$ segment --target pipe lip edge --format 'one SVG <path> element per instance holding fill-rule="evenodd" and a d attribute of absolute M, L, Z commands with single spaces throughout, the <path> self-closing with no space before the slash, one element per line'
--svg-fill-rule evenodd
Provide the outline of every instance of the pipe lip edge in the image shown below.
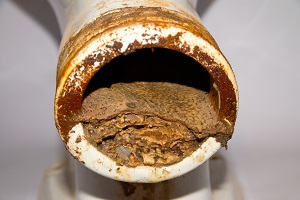
<path fill-rule="evenodd" d="M 105 30 L 100 30 L 88 39 L 83 36 L 75 36 L 69 45 L 77 44 L 78 40 L 83 39 L 83 44 L 76 46 L 74 52 L 64 54 L 71 56 L 60 62 L 63 66 L 59 67 L 59 71 L 55 104 L 55 120 L 62 139 L 72 155 L 93 171 L 114 179 L 130 182 L 157 182 L 173 178 L 189 171 L 200 165 L 213 155 L 222 145 L 214 138 L 209 138 L 202 146 L 207 148 L 210 153 L 204 152 L 199 147 L 199 151 L 194 151 L 195 155 L 200 161 L 195 164 L 182 165 L 183 161 L 178 163 L 177 173 L 173 171 L 169 172 L 170 167 L 163 170 L 153 167 L 154 171 L 149 171 L 146 179 L 144 175 L 143 167 L 137 167 L 133 172 L 127 169 L 121 170 L 120 166 L 102 168 L 105 159 L 111 160 L 104 155 L 96 161 L 94 156 L 99 157 L 98 152 L 92 145 L 86 142 L 80 132 L 80 123 L 74 119 L 76 113 L 80 112 L 83 94 L 88 83 L 95 73 L 104 65 L 115 57 L 128 54 L 142 48 L 166 48 L 183 53 L 191 57 L 201 64 L 213 77 L 216 84 L 215 88 L 219 93 L 221 118 L 228 122 L 229 126 L 233 127 L 235 122 L 238 105 L 238 93 L 236 81 L 230 65 L 211 36 L 201 24 L 195 22 L 193 26 L 200 26 L 197 28 L 184 24 L 188 22 L 183 20 L 181 25 L 177 22 L 173 24 L 171 19 L 164 22 L 162 18 L 157 17 L 160 21 L 154 22 L 155 15 L 152 20 L 147 21 L 145 17 L 139 21 L 127 21 Z M 96 19 L 94 24 L 86 26 L 97 27 L 98 19 Z M 136 170 L 141 168 L 138 172 L 133 179 L 131 176 Z M 78 136 L 82 137 L 80 142 Z M 110 172 L 114 170 L 114 175 Z M 150 178 L 155 176 L 155 180 Z M 199 28 L 200 32 L 196 32 Z M 176 168 L 174 164 L 172 168 Z M 121 176 L 117 174 L 124 174 Z"/>
<path fill-rule="evenodd" d="M 69 150 L 71 154 L 88 168 L 97 173 L 109 178 L 121 181 L 130 182 L 150 183 L 154 183 L 174 178 L 182 175 L 194 169 L 206 161 L 221 148 L 221 143 L 217 142 L 215 138 L 209 137 L 191 156 L 187 157 L 181 161 L 172 165 L 160 167 L 144 166 L 130 167 L 117 165 L 116 162 L 106 156 L 99 151 L 91 144 L 85 139 L 83 127 L 80 122 L 73 127 L 69 133 L 69 140 L 66 146 Z"/>
<path fill-rule="evenodd" d="M 209 73 L 213 77 L 215 82 L 219 81 L 216 88 L 221 93 L 219 109 L 225 108 L 224 113 L 225 119 L 231 123 L 235 121 L 238 100 L 237 87 L 235 77 L 229 64 L 220 51 L 203 39 L 185 29 L 171 25 L 159 26 L 148 22 L 146 28 L 144 23 L 136 23 L 129 26 L 124 26 L 106 32 L 95 38 L 87 45 L 78 51 L 76 56 L 69 64 L 68 71 L 59 82 L 57 89 L 55 107 L 55 116 L 58 128 L 61 128 L 61 122 L 67 122 L 74 118 L 72 116 L 80 111 L 82 98 L 86 87 L 92 77 L 101 67 L 114 58 L 120 55 L 125 55 L 133 52 L 138 49 L 155 47 L 162 48 L 166 48 L 181 52 L 191 57 L 201 64 Z M 75 121 L 74 120 L 65 132 L 61 134 L 66 135 L 73 125 Z M 67 142 L 67 137 L 63 139 Z"/>

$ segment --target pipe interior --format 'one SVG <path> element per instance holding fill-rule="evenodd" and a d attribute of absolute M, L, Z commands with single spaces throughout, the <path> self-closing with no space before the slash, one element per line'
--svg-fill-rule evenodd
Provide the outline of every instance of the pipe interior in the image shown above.
<path fill-rule="evenodd" d="M 189 86 L 203 91 L 210 92 L 210 77 L 207 71 L 196 61 L 192 58 L 182 53 L 173 50 L 161 48 L 148 48 L 137 50 L 136 52 L 126 55 L 118 56 L 102 67 L 94 76 L 89 83 L 84 94 L 84 98 L 92 92 L 103 87 L 109 88 L 113 84 L 122 82 L 127 83 L 139 81 L 146 82 L 166 82 Z"/>
<path fill-rule="evenodd" d="M 180 162 L 186 157 L 192 155 L 206 139 L 226 130 L 225 125 L 218 121 L 218 114 L 211 100 L 210 94 L 211 80 L 209 73 L 198 62 L 186 55 L 176 51 L 160 48 L 142 49 L 127 55 L 117 57 L 102 67 L 94 76 L 88 85 L 82 105 L 82 112 L 78 119 L 83 125 L 87 140 L 99 151 L 115 161 L 117 165 L 133 167 L 140 166 L 167 166 Z"/>

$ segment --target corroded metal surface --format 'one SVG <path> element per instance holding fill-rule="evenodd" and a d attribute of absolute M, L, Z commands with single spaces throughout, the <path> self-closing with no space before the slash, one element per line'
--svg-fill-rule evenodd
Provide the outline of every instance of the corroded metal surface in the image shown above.
<path fill-rule="evenodd" d="M 93 92 L 84 99 L 82 112 L 78 117 L 78 121 L 82 122 L 85 132 L 85 138 L 100 151 L 114 160 L 120 165 L 125 165 L 133 167 L 140 165 L 159 166 L 170 165 L 181 161 L 192 154 L 209 137 L 215 137 L 225 147 L 233 128 L 218 118 L 218 114 L 210 101 L 208 93 L 195 88 L 173 83 L 161 82 L 135 82 L 133 83 L 120 83 L 114 84 L 109 88 L 101 88 Z"/>
<path fill-rule="evenodd" d="M 93 21 L 87 24 L 77 33 L 66 40 L 60 54 L 58 66 L 57 83 L 57 90 L 55 104 L 55 116 L 56 124 L 62 138 L 72 155 L 94 171 L 119 180 L 145 182 L 155 182 L 175 177 L 192 169 L 202 163 L 218 150 L 221 144 L 226 144 L 227 140 L 231 138 L 236 117 L 238 100 L 237 87 L 234 75 L 229 64 L 213 38 L 196 18 L 185 13 L 158 7 L 127 7 L 109 11 L 102 14 Z M 140 49 L 147 48 L 163 48 L 179 52 L 192 58 L 205 68 L 211 77 L 210 90 L 209 94 L 211 103 L 217 111 L 219 120 L 225 123 L 229 128 L 225 139 L 216 138 L 219 142 L 210 137 L 192 154 L 186 159 L 171 167 L 155 167 L 147 172 L 148 168 L 139 168 L 131 169 L 125 166 L 118 166 L 106 157 L 100 154 L 98 150 L 85 138 L 83 128 L 79 117 L 82 113 L 82 103 L 85 91 L 90 81 L 101 68 L 118 56 L 131 54 Z M 142 175 L 138 174 L 139 169 L 146 173 Z"/>
<path fill-rule="evenodd" d="M 81 106 L 81 102 L 84 91 L 89 81 L 98 70 L 102 66 L 117 56 L 131 53 L 138 49 L 145 48 L 156 47 L 167 48 L 181 52 L 192 57 L 204 66 L 211 75 L 220 94 L 220 115 L 224 116 L 229 122 L 234 124 L 237 110 L 237 97 L 234 79 L 230 80 L 235 77 L 229 77 L 230 73 L 224 69 L 223 63 L 219 63 L 213 57 L 216 55 L 208 55 L 200 46 L 194 46 L 191 50 L 191 46 L 181 41 L 181 37 L 184 31 L 206 41 L 218 51 L 219 49 L 213 38 L 200 23 L 181 14 L 159 8 L 125 8 L 116 12 L 105 14 L 89 24 L 76 35 L 70 39 L 63 49 L 59 59 L 57 82 L 58 86 L 56 98 L 56 123 L 64 140 L 67 141 L 67 133 L 76 122 L 71 119 L 80 112 Z M 135 40 L 123 48 L 124 44 L 119 41 L 110 41 L 102 52 L 95 52 L 90 55 L 84 55 L 87 57 L 78 58 L 78 52 L 89 44 L 94 40 L 102 36 L 106 31 L 110 31 L 115 27 L 129 27 L 131 26 L 138 27 L 138 25 L 146 28 L 140 33 L 143 41 L 149 40 L 147 43 Z M 178 32 L 174 35 L 161 36 L 161 29 L 179 27 L 182 32 Z M 158 32 L 148 34 L 146 30 L 154 30 Z M 219 51 L 217 56 L 223 56 Z M 77 60 L 78 64 L 74 65 Z"/>

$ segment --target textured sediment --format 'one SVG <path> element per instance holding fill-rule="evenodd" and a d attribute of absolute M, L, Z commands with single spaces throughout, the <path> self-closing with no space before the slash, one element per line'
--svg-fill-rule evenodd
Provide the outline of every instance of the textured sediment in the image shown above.
<path fill-rule="evenodd" d="M 84 100 L 82 106 L 82 113 L 77 120 L 83 123 L 86 139 L 100 151 L 115 161 L 120 165 L 124 165 L 132 167 L 144 165 L 151 166 L 160 166 L 171 165 L 178 162 L 191 155 L 210 136 L 215 137 L 225 146 L 231 135 L 232 131 L 227 124 L 219 119 L 218 112 L 211 101 L 209 93 L 199 90 L 195 88 L 174 83 L 158 82 L 134 82 L 132 83 L 118 83 L 114 84 L 109 88 L 101 88 L 89 94 Z"/>

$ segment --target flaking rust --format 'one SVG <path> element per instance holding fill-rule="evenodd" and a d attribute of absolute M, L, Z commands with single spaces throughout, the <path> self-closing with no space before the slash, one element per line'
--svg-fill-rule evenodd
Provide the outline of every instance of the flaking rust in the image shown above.
<path fill-rule="evenodd" d="M 164 166 L 176 163 L 189 156 L 200 147 L 203 142 L 209 137 L 216 137 L 220 139 L 225 146 L 232 130 L 223 122 L 219 120 L 217 110 L 211 105 L 208 93 L 195 88 L 173 83 L 161 82 L 135 82 L 133 83 L 118 83 L 113 85 L 109 88 L 101 88 L 95 91 L 84 99 L 82 113 L 78 120 L 84 124 L 85 136 L 97 149 L 115 161 L 119 165 L 126 165 L 130 167 L 134 167 L 142 165 L 153 166 Z"/>
<path fill-rule="evenodd" d="M 154 182 L 175 177 L 192 169 L 206 160 L 218 149 L 220 144 L 225 147 L 232 135 L 237 113 L 238 104 L 237 87 L 232 69 L 213 38 L 195 17 L 180 10 L 167 9 L 163 7 L 154 7 L 135 6 L 120 8 L 103 13 L 95 19 L 86 24 L 77 32 L 65 40 L 59 57 L 57 79 L 57 91 L 55 101 L 55 116 L 56 124 L 63 141 L 73 155 L 91 169 L 106 176 L 127 181 L 137 181 Z M 157 49 L 161 49 L 182 54 L 190 58 L 208 74 L 206 78 L 199 75 L 195 82 L 207 82 L 208 87 L 204 88 L 179 82 L 176 78 L 172 80 L 155 78 L 146 80 L 136 75 L 136 71 L 123 73 L 123 78 L 128 76 L 133 78 L 124 81 L 119 77 L 108 85 L 98 86 L 89 92 L 92 79 L 105 67 L 113 63 L 116 58 L 129 56 L 147 48 L 155 53 Z M 154 168 L 141 168 L 148 177 L 130 177 L 130 168 L 136 168 L 141 166 Z M 181 161 L 186 168 L 163 174 L 167 170 L 162 167 L 175 166 L 180 167 Z M 172 65 L 163 76 L 157 73 L 157 77 L 173 77 L 173 69 Z M 106 77 L 99 78 L 99 83 L 104 82 L 111 77 L 117 76 L 115 72 Z M 179 67 L 175 62 L 177 68 L 185 72 L 187 63 L 181 63 Z M 104 166 L 106 158 L 110 158 L 109 165 Z M 107 167 L 107 173 L 100 167 Z M 204 145 L 208 150 L 201 150 Z M 125 64 L 122 69 L 128 69 Z M 216 142 L 210 138 L 216 138 Z M 118 166 L 118 170 L 113 170 Z M 194 75 L 199 73 L 190 73 Z"/>
<path fill-rule="evenodd" d="M 94 52 L 86 57 L 76 65 L 73 64 L 80 49 L 84 47 L 96 37 L 101 37 L 103 33 L 109 30 L 113 30 L 115 26 L 125 27 L 131 24 L 141 24 L 153 26 L 151 29 L 159 30 L 168 27 L 180 27 L 182 30 L 190 32 L 205 40 L 219 51 L 219 48 L 214 40 L 202 25 L 193 18 L 184 15 L 176 12 L 154 7 L 148 8 L 139 7 L 137 8 L 124 8 L 116 12 L 110 12 L 98 18 L 94 21 L 87 25 L 74 36 L 70 38 L 62 50 L 59 59 L 57 81 L 60 87 L 57 91 L 56 104 L 57 109 L 56 116 L 57 126 L 66 142 L 69 129 L 77 123 L 72 118 L 80 111 L 82 97 L 89 81 L 98 70 L 101 67 L 117 56 L 129 54 L 138 50 L 136 49 L 158 47 L 172 49 L 188 55 L 196 59 L 206 68 L 207 68 L 216 82 L 222 76 L 222 81 L 219 86 L 225 87 L 226 92 L 219 90 L 221 94 L 221 105 L 225 101 L 223 106 L 221 106 L 221 113 L 226 117 L 229 111 L 231 113 L 229 117 L 231 123 L 235 123 L 236 109 L 228 109 L 226 104 L 236 104 L 235 94 L 232 84 L 224 70 L 220 70 L 217 63 L 201 49 L 197 45 L 193 48 L 188 44 L 181 42 L 180 37 L 182 36 L 182 32 L 175 33 L 174 35 L 169 34 L 165 36 L 159 35 L 158 36 L 152 35 L 159 39 L 157 43 L 152 40 L 147 38 L 143 42 L 135 40 L 129 44 L 125 52 L 121 52 L 120 48 L 123 44 L 118 41 L 113 41 L 112 45 L 106 44 L 106 48 L 101 52 Z M 76 75 L 80 77 L 72 79 L 72 75 Z M 150 34 L 150 33 L 141 32 L 141 35 Z M 96 62 L 98 67 L 93 67 Z M 84 66 L 84 71 L 79 70 Z M 233 96 L 228 99 L 228 95 Z"/>

